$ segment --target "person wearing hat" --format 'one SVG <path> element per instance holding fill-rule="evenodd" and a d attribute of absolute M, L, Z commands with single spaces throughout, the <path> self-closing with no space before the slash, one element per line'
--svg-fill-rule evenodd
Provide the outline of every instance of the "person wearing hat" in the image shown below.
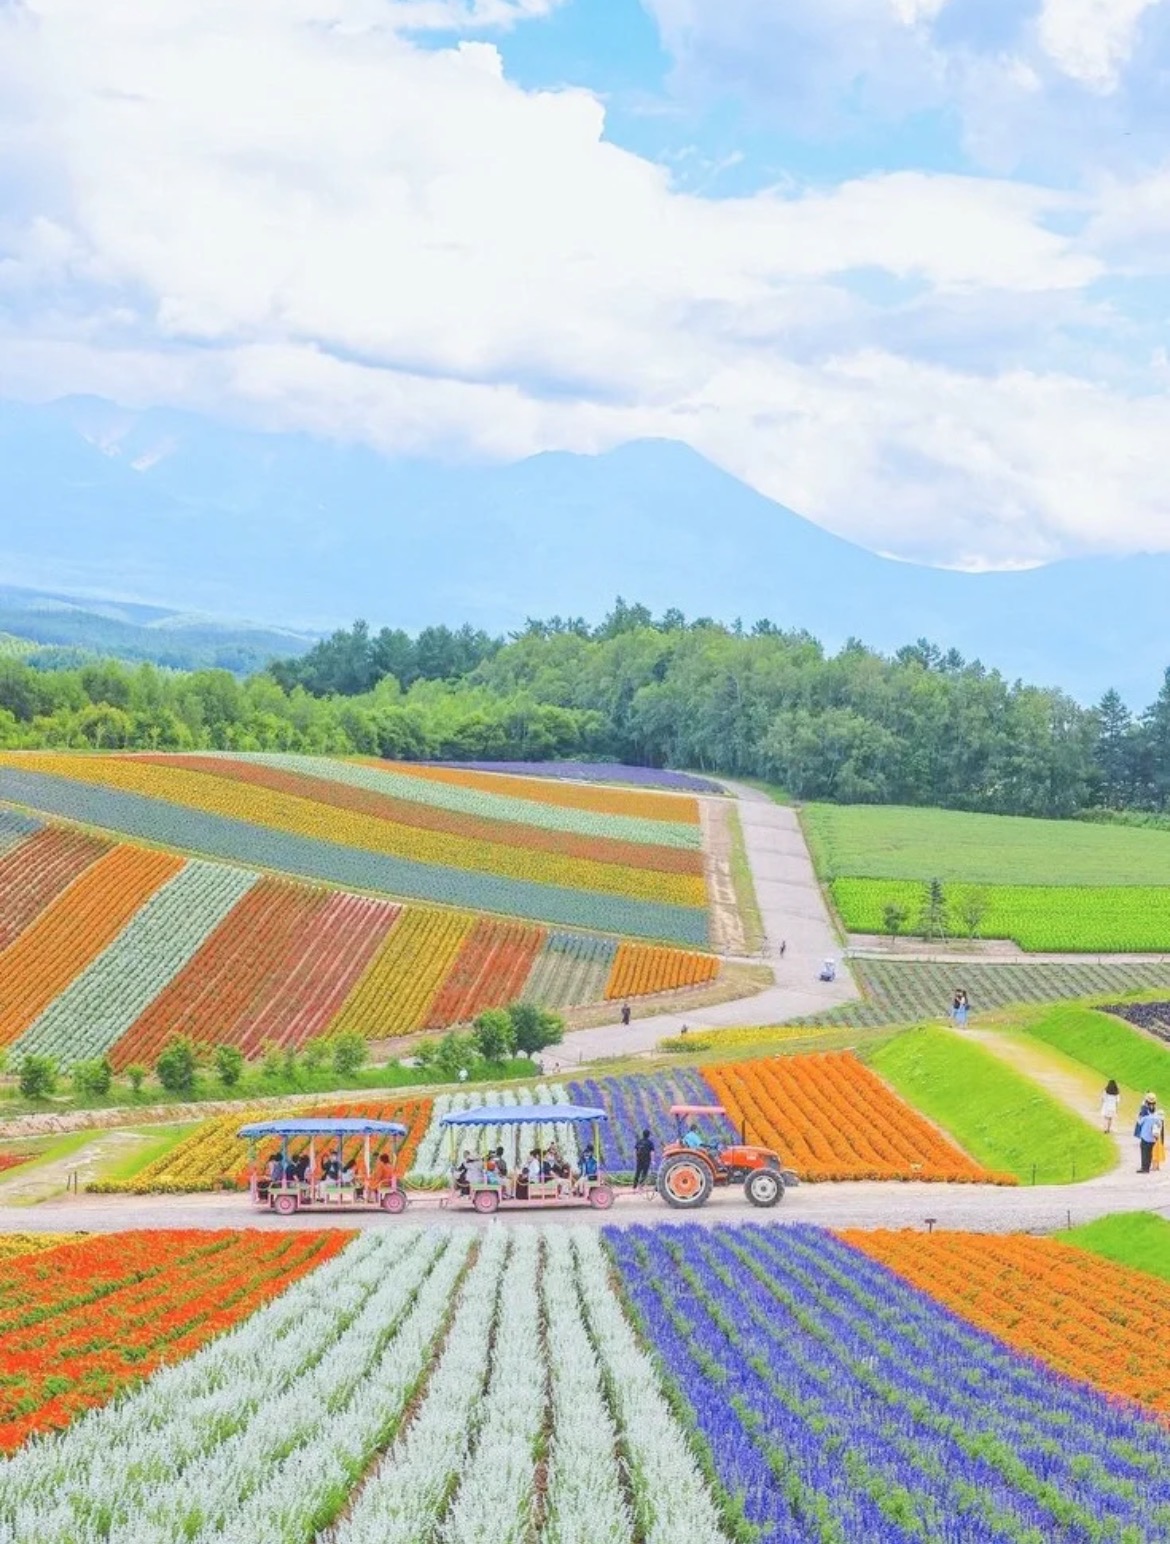
<path fill-rule="evenodd" d="M 1140 1173 L 1147 1174 L 1153 1169 L 1156 1151 L 1164 1148 L 1165 1121 L 1162 1112 L 1158 1110 L 1156 1098 L 1148 1093 L 1135 1129 L 1139 1141 L 1140 1153 Z"/>

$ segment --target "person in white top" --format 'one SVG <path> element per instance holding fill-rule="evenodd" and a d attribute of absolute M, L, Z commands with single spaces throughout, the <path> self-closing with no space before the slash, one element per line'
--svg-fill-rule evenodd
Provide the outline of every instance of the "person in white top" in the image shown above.
<path fill-rule="evenodd" d="M 1113 1121 L 1118 1115 L 1120 1091 L 1116 1080 L 1110 1079 L 1105 1088 L 1102 1096 L 1100 1114 L 1103 1124 L 1103 1128 L 1106 1133 L 1111 1132 Z"/>

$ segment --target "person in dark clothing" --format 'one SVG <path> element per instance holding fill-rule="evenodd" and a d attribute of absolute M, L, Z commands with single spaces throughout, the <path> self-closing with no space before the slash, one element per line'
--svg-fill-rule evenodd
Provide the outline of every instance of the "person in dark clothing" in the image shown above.
<path fill-rule="evenodd" d="M 296 1177 L 299 1183 L 307 1183 L 309 1170 L 309 1157 L 307 1151 L 298 1157 L 294 1166 L 296 1171 Z"/>
<path fill-rule="evenodd" d="M 624 1026 L 629 1026 L 631 1019 L 631 1008 L 629 1002 L 624 1002 L 621 1009 L 621 1024 Z"/>
<path fill-rule="evenodd" d="M 648 1181 L 655 1145 L 648 1128 L 644 1128 L 635 1145 L 635 1168 L 633 1186 L 635 1190 Z"/>

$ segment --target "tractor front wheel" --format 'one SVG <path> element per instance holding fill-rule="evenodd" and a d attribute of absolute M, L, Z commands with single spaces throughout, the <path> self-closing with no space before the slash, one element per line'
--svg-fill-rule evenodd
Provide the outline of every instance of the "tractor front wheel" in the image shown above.
<path fill-rule="evenodd" d="M 658 1192 L 670 1207 L 684 1209 L 695 1209 L 705 1204 L 709 1197 L 713 1186 L 713 1179 L 709 1167 L 700 1159 L 684 1155 L 678 1155 L 667 1160 L 660 1169 L 658 1179 Z"/>
<path fill-rule="evenodd" d="M 763 1169 L 753 1172 L 746 1180 L 744 1186 L 745 1193 L 749 1202 L 758 1207 L 772 1207 L 782 1199 L 784 1192 L 784 1183 L 780 1173 L 770 1169 Z"/>

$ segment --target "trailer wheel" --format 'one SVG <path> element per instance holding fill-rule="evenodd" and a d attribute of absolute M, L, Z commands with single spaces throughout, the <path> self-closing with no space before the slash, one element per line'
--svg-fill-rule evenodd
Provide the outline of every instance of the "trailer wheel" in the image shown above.
<path fill-rule="evenodd" d="M 277 1213 L 283 1216 L 290 1216 L 298 1210 L 298 1197 L 294 1194 L 280 1194 L 275 1198 L 274 1206 Z"/>
<path fill-rule="evenodd" d="M 499 1204 L 499 1193 L 494 1190 L 479 1190 L 474 1193 L 473 1203 L 474 1209 L 483 1214 L 491 1214 L 498 1210 Z"/>
<path fill-rule="evenodd" d="M 670 1158 L 660 1167 L 658 1179 L 658 1192 L 670 1207 L 682 1209 L 695 1209 L 705 1204 L 709 1197 L 713 1186 L 711 1171 L 702 1160 L 679 1154 Z"/>
<path fill-rule="evenodd" d="M 397 1189 L 386 1192 L 381 1199 L 382 1209 L 393 1214 L 400 1214 L 406 1210 L 407 1204 L 407 1197 L 403 1191 Z"/>
<path fill-rule="evenodd" d="M 608 1185 L 595 1185 L 589 1190 L 589 1204 L 595 1208 L 605 1210 L 613 1206 L 615 1197 L 612 1187 Z"/>
<path fill-rule="evenodd" d="M 758 1207 L 772 1207 L 782 1199 L 784 1192 L 784 1185 L 782 1177 L 776 1170 L 762 1169 L 750 1174 L 743 1185 L 748 1202 Z"/>

